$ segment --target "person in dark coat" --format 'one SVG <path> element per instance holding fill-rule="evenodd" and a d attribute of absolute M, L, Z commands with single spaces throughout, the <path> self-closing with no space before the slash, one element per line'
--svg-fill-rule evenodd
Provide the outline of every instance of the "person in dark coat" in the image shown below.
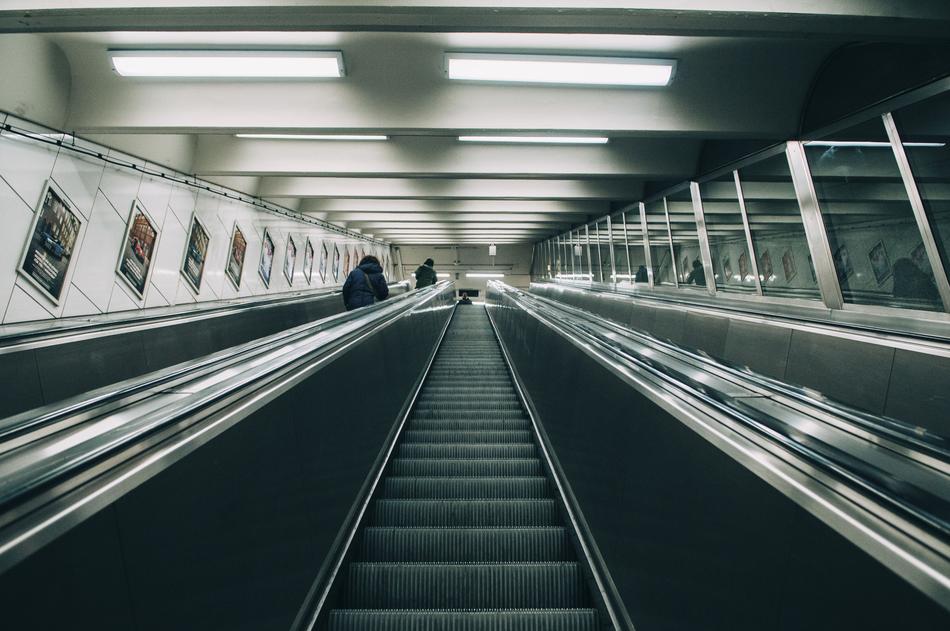
<path fill-rule="evenodd" d="M 469 305 L 473 304 L 468 295 L 467 292 L 462 292 L 460 298 L 460 300 L 458 301 L 460 305 Z"/>
<path fill-rule="evenodd" d="M 686 278 L 686 284 L 694 284 L 705 287 L 706 283 L 705 273 L 701 262 L 697 259 L 692 262 L 693 269 Z"/>
<path fill-rule="evenodd" d="M 437 275 L 434 269 L 434 260 L 428 257 L 423 264 L 419 266 L 415 272 L 416 283 L 415 288 L 418 289 L 428 286 L 433 285 L 437 282 Z"/>
<path fill-rule="evenodd" d="M 935 302 L 939 302 L 939 295 L 935 285 L 930 276 L 922 271 L 909 258 L 900 258 L 893 264 L 893 298 L 905 298 Z"/>
<path fill-rule="evenodd" d="M 347 311 L 371 305 L 378 301 L 388 298 L 389 294 L 388 286 L 380 262 L 375 256 L 368 255 L 363 257 L 358 266 L 349 273 L 342 290 L 345 307 Z"/>

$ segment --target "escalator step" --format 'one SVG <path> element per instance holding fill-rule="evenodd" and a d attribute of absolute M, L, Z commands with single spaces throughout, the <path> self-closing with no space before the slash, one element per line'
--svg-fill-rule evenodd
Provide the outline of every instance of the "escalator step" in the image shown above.
<path fill-rule="evenodd" d="M 482 444 L 408 444 L 402 443 L 397 448 L 397 457 L 408 458 L 460 458 L 464 459 L 477 458 L 503 459 L 508 458 L 532 458 L 538 456 L 534 444 L 496 444 L 492 445 Z"/>
<path fill-rule="evenodd" d="M 439 459 L 435 458 L 419 459 L 395 458 L 393 462 L 390 474 L 394 476 L 426 476 L 430 477 L 447 476 L 461 476 L 465 477 L 488 476 L 537 476 L 544 475 L 540 460 L 536 458 L 512 459 Z"/>
<path fill-rule="evenodd" d="M 413 411 L 412 418 L 458 419 L 511 419 L 526 418 L 524 411 L 520 409 L 496 409 L 492 410 L 470 409 L 429 409 L 421 410 L 417 409 Z"/>
<path fill-rule="evenodd" d="M 421 430 L 431 431 L 458 430 L 492 431 L 507 430 L 525 430 L 530 429 L 530 422 L 526 419 L 453 419 L 414 419 L 411 423 L 410 430 Z"/>
<path fill-rule="evenodd" d="M 505 477 L 501 478 L 483 477 L 455 477 L 451 478 L 435 477 L 390 477 L 383 480 L 382 497 L 389 499 L 534 499 L 550 497 L 550 491 L 546 477 Z"/>
<path fill-rule="evenodd" d="M 329 621 L 329 631 L 596 631 L 598 627 L 596 610 L 590 609 L 561 610 L 548 609 L 539 610 L 473 611 L 391 610 L 387 611 L 367 610 L 334 610 Z"/>
<path fill-rule="evenodd" d="M 369 523 L 378 526 L 413 527 L 534 527 L 560 525 L 561 518 L 553 499 L 536 500 L 378 500 L 372 503 Z"/>
<path fill-rule="evenodd" d="M 527 430 L 424 430 L 410 429 L 405 432 L 404 440 L 406 444 L 419 443 L 451 443 L 474 444 L 517 444 L 530 443 L 532 438 L 531 432 Z"/>
<path fill-rule="evenodd" d="M 494 400 L 486 398 L 481 398 L 465 405 L 464 409 L 472 411 L 497 410 L 513 410 L 520 411 L 521 407 L 520 402 L 515 399 L 509 400 Z M 455 412 L 459 407 L 459 402 L 457 398 L 439 401 L 419 402 L 416 407 L 416 412 L 433 410 L 434 411 L 450 410 Z"/>
<path fill-rule="evenodd" d="M 588 606 L 586 587 L 577 563 L 447 564 L 431 563 L 353 563 L 348 567 L 345 601 L 348 608 L 371 609 L 470 609 L 571 608 Z"/>
<path fill-rule="evenodd" d="M 533 561 L 552 562 L 573 560 L 573 551 L 564 528 L 558 527 L 537 528 L 411 528 L 371 527 L 364 531 L 360 547 L 360 560 L 376 562 L 529 562 Z"/>

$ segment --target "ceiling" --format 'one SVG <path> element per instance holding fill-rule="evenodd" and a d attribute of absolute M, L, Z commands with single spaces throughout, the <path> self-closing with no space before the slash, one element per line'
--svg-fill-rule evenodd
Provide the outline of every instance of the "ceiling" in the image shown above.
<path fill-rule="evenodd" d="M 775 0 L 764 13 L 752 0 L 657 2 L 380 2 L 233 1 L 175 2 L 32 2 L 0 1 L 0 49 L 9 38 L 41 38 L 61 56 L 69 80 L 62 96 L 62 117 L 57 126 L 352 229 L 396 243 L 531 243 L 641 199 L 645 189 L 694 176 L 704 147 L 710 141 L 779 141 L 794 135 L 809 88 L 823 61 L 840 46 L 855 41 L 934 41 L 950 31 L 950 11 L 945 2 L 807 1 Z M 445 51 L 613 54 L 677 59 L 673 84 L 664 88 L 608 88 L 475 84 L 447 80 L 442 65 Z M 296 81 L 145 80 L 117 77 L 106 54 L 110 48 L 289 48 L 342 50 L 347 75 L 340 80 Z M 457 135 L 495 133 L 606 135 L 607 145 L 585 146 L 462 144 Z M 235 133 L 385 133 L 388 142 L 363 142 L 241 139 Z"/>

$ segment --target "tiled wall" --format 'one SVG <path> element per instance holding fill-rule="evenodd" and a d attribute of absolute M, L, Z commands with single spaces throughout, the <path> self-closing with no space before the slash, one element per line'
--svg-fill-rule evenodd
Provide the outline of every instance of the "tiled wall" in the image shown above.
<path fill-rule="evenodd" d="M 265 211 L 254 205 L 173 182 L 52 144 L 6 132 L 0 136 L 0 317 L 7 323 L 96 314 L 302 290 L 341 284 L 345 275 L 342 263 L 339 280 L 332 278 L 333 245 L 349 250 L 354 260 L 356 250 L 389 258 L 387 248 L 305 222 Z M 46 183 L 50 179 L 61 189 L 84 223 L 71 263 L 72 277 L 57 304 L 17 273 L 37 206 Z M 150 281 L 142 299 L 115 272 L 134 200 L 139 200 L 159 232 Z M 195 293 L 180 273 L 192 218 L 196 216 L 211 235 L 200 293 Z M 248 242 L 240 291 L 224 275 L 234 223 L 238 223 Z M 275 242 L 275 253 L 269 289 L 257 273 L 265 227 Z M 104 147 L 78 140 L 78 144 L 112 158 L 178 178 L 182 175 Z M 283 275 L 286 239 L 292 234 L 297 250 L 292 284 Z M 302 271 L 305 245 L 308 236 L 315 250 L 312 284 L 308 284 Z M 325 283 L 318 273 L 321 243 L 326 242 L 330 253 Z M 0 119 L 17 128 L 46 132 L 27 122 L 0 114 Z"/>

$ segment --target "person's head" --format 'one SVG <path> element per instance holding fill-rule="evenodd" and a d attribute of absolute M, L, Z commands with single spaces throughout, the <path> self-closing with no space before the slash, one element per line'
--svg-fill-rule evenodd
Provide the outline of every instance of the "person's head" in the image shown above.
<path fill-rule="evenodd" d="M 695 259 L 692 264 L 693 269 L 699 269 L 702 267 L 702 263 L 697 259 Z"/>
<path fill-rule="evenodd" d="M 435 266 L 434 265 L 434 261 L 432 258 L 428 258 L 424 261 L 424 265 L 431 267 Z"/>
<path fill-rule="evenodd" d="M 381 267 L 380 260 L 379 262 L 378 258 L 372 255 L 366 255 L 359 261 L 359 266 L 369 263 L 374 264 Z"/>
<path fill-rule="evenodd" d="M 462 292 L 461 294 L 461 298 L 462 300 L 466 300 L 468 299 L 468 295 L 467 292 Z"/>

